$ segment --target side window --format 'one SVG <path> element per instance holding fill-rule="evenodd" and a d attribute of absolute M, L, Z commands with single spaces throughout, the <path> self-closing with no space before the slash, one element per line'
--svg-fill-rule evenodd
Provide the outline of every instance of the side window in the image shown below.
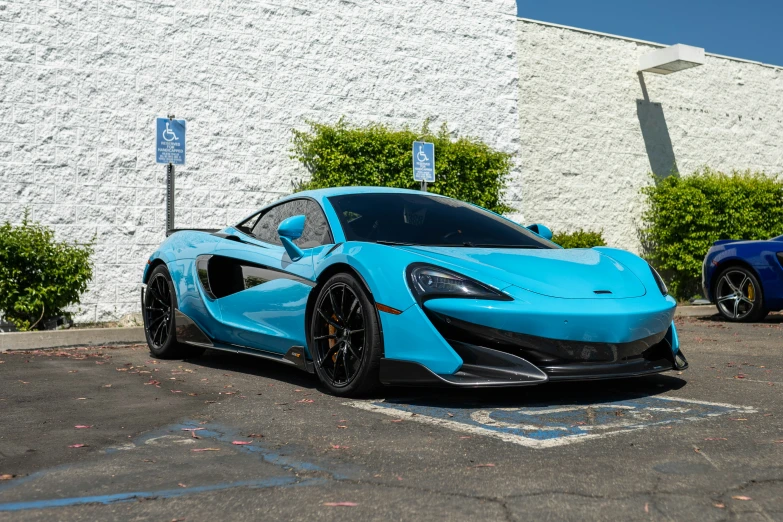
<path fill-rule="evenodd" d="M 306 215 L 305 227 L 302 236 L 293 242 L 302 249 L 311 248 L 332 242 L 331 232 L 325 217 L 319 205 L 313 201 L 301 199 L 291 201 L 275 206 L 262 215 L 252 230 L 252 234 L 260 240 L 272 244 L 281 245 L 277 231 L 280 223 L 287 218 L 298 215 Z"/>

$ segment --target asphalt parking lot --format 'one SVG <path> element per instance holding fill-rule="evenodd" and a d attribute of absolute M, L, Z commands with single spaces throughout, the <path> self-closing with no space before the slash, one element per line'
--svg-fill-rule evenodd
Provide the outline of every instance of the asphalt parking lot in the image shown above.
<path fill-rule="evenodd" d="M 783 520 L 783 315 L 775 314 L 759 325 L 734 325 L 707 318 L 678 318 L 682 346 L 690 362 L 690 370 L 624 381 L 545 385 L 540 387 L 486 391 L 464 391 L 387 389 L 377 397 L 355 402 L 322 394 L 313 376 L 247 356 L 210 352 L 202 358 L 183 361 L 152 361 L 145 346 L 0 354 L 0 520 L 357 520 Z"/>

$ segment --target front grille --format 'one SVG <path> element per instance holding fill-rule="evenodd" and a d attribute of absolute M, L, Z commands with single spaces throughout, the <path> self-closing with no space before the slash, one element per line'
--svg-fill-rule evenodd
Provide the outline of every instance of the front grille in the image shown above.
<path fill-rule="evenodd" d="M 604 343 L 556 340 L 486 327 L 428 311 L 427 315 L 441 335 L 451 343 L 464 343 L 482 346 L 518 356 L 540 367 L 553 366 L 575 363 L 618 363 L 648 360 L 659 360 L 666 357 L 671 350 L 664 338 L 666 332 L 628 343 Z"/>

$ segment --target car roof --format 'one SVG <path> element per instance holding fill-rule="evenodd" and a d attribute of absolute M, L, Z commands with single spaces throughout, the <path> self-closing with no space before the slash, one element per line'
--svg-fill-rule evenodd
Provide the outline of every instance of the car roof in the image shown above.
<path fill-rule="evenodd" d="M 375 193 L 386 194 L 391 193 L 414 194 L 420 195 L 423 194 L 421 191 L 408 189 L 384 187 L 362 186 L 350 186 L 346 187 L 338 187 L 312 190 L 300 192 L 288 196 L 292 198 L 299 197 L 310 197 L 316 199 L 341 195 L 364 194 L 371 194 Z M 437 194 L 428 193 L 428 195 L 436 196 Z"/>

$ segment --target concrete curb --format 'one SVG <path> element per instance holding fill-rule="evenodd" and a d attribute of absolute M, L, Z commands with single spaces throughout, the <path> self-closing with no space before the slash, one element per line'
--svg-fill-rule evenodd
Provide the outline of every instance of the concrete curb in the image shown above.
<path fill-rule="evenodd" d="M 715 305 L 695 305 L 693 306 L 678 306 L 675 312 L 675 317 L 705 317 L 714 315 L 718 313 L 717 309 Z"/>
<path fill-rule="evenodd" d="M 110 328 L 76 329 L 45 331 L 23 332 L 4 333 L 0 334 L 0 353 L 12 351 L 83 346 L 100 346 L 114 344 L 135 344 L 146 343 L 144 327 L 126 327 L 124 328 Z"/>
<path fill-rule="evenodd" d="M 73 347 L 80 346 L 99 346 L 115 344 L 145 344 L 146 340 L 143 327 L 72 329 L 64 330 L 4 333 L 0 335 L 0 353 L 12 351 Z M 675 317 L 704 317 L 714 315 L 717 311 L 714 305 L 704 306 L 681 306 L 676 309 Z"/>

